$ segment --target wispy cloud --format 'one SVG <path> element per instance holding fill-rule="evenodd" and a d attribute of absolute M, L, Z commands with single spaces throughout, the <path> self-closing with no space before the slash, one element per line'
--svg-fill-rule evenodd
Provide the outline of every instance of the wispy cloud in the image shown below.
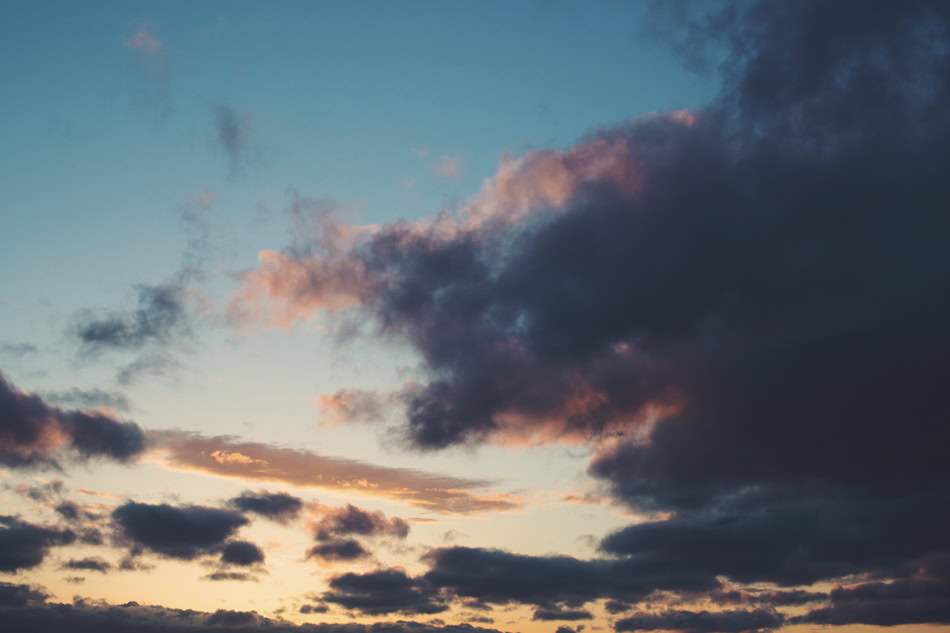
<path fill-rule="evenodd" d="M 321 455 L 317 453 L 240 440 L 230 436 L 210 437 L 184 431 L 157 431 L 149 433 L 155 448 L 154 456 L 169 466 L 248 481 L 279 482 L 304 487 L 320 488 L 396 500 L 435 512 L 457 514 L 514 510 L 522 504 L 517 499 L 505 494 L 487 495 L 476 492 L 489 486 L 490 482 L 424 472 L 420 470 L 379 466 L 356 460 Z"/>
<path fill-rule="evenodd" d="M 458 156 L 442 156 L 436 172 L 440 175 L 452 179 L 458 179 L 461 171 L 461 158 Z"/>

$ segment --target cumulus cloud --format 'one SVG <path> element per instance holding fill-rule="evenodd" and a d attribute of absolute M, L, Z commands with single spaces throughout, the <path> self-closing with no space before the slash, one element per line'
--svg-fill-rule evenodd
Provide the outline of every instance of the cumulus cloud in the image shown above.
<path fill-rule="evenodd" d="M 368 557 L 372 554 L 366 548 L 357 541 L 353 539 L 326 539 L 311 547 L 307 552 L 306 558 L 317 558 L 327 562 L 342 561 L 350 561 Z"/>
<path fill-rule="evenodd" d="M 263 551 L 255 544 L 245 541 L 233 541 L 224 545 L 221 549 L 220 561 L 224 564 L 242 566 L 249 566 L 263 563 L 265 557 Z"/>
<path fill-rule="evenodd" d="M 254 514 L 282 523 L 287 523 L 299 517 L 300 513 L 303 508 L 303 502 L 298 498 L 286 493 L 271 493 L 265 490 L 258 492 L 247 490 L 239 496 L 230 500 L 230 504 L 243 512 Z"/>
<path fill-rule="evenodd" d="M 224 551 L 226 541 L 233 536 L 237 529 L 247 524 L 248 520 L 241 514 L 234 511 L 193 505 L 178 507 L 165 504 L 148 504 L 129 501 L 113 511 L 112 518 L 119 530 L 120 535 L 131 544 L 170 558 L 189 560 L 205 555 Z M 250 544 L 244 544 L 232 552 L 236 560 L 246 560 Z"/>
<path fill-rule="evenodd" d="M 337 536 L 390 536 L 403 539 L 409 534 L 409 525 L 404 519 L 397 517 L 388 518 L 380 511 L 373 512 L 362 509 L 347 503 L 345 506 L 337 508 L 322 506 L 317 507 L 321 517 L 315 528 L 315 537 L 319 540 L 327 540 Z"/>
<path fill-rule="evenodd" d="M 425 583 L 467 598 L 574 608 L 590 599 L 612 599 L 633 605 L 656 590 L 721 599 L 721 578 L 744 585 L 772 583 L 786 587 L 770 602 L 744 599 L 754 610 L 639 612 L 617 622 L 620 630 L 746 631 L 780 627 L 785 620 L 770 608 L 809 599 L 809 584 L 861 576 L 881 579 L 812 611 L 814 621 L 921 623 L 906 605 L 914 604 L 934 622 L 944 621 L 926 583 L 915 586 L 916 597 L 900 598 L 904 572 L 946 555 L 950 466 L 943 449 L 950 443 L 945 392 L 950 354 L 950 248 L 950 190 L 943 169 L 950 158 L 950 10 L 944 2 L 912 2 L 753 2 L 703 9 L 695 19 L 675 3 L 656 3 L 655 14 L 687 14 L 687 24 L 674 21 L 670 38 L 689 56 L 716 49 L 722 83 L 718 97 L 701 109 L 642 117 L 598 131 L 570 150 L 533 152 L 504 163 L 473 200 L 432 220 L 385 225 L 339 253 L 268 252 L 266 265 L 244 274 L 234 302 L 284 301 L 289 320 L 350 309 L 375 324 L 381 336 L 409 344 L 421 360 L 424 380 L 405 387 L 395 401 L 405 409 L 398 427 L 411 446 L 429 450 L 465 444 L 564 441 L 588 443 L 597 453 L 589 468 L 622 503 L 663 516 L 617 531 L 601 543 L 610 560 L 529 557 L 493 550 L 442 548 L 429 553 Z M 882 606 L 878 616 L 867 610 L 876 591 Z M 346 412 L 344 397 L 326 401 Z"/>
<path fill-rule="evenodd" d="M 13 467 L 58 466 L 57 458 L 62 456 L 77 460 L 108 458 L 122 463 L 132 460 L 144 451 L 146 443 L 144 434 L 139 426 L 131 422 L 120 422 L 110 415 L 94 411 L 65 410 L 47 403 L 37 395 L 19 391 L 0 374 L 0 463 Z"/>

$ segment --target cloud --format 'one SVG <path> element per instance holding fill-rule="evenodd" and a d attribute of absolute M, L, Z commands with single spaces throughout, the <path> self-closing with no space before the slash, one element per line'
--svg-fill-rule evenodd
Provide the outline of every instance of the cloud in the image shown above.
<path fill-rule="evenodd" d="M 846 581 L 858 574 L 893 586 L 908 569 L 948 553 L 946 508 L 950 489 L 946 387 L 950 349 L 950 248 L 950 192 L 943 172 L 950 156 L 950 12 L 944 2 L 874 3 L 805 1 L 738 3 L 704 9 L 671 34 L 685 55 L 715 51 L 722 81 L 718 97 L 701 109 L 642 117 L 598 131 L 567 151 L 532 152 L 504 163 L 473 200 L 430 221 L 392 223 L 338 254 L 280 255 L 280 263 L 267 269 L 271 300 L 287 302 L 290 319 L 346 309 L 375 324 L 382 339 L 409 344 L 421 361 L 424 379 L 396 394 L 405 410 L 398 427 L 410 444 L 425 451 L 460 445 L 554 441 L 585 443 L 597 452 L 589 468 L 621 502 L 663 518 L 626 527 L 602 541 L 609 560 L 531 557 L 490 550 L 443 548 L 430 553 L 426 583 L 457 595 L 491 602 L 578 603 L 601 597 L 633 603 L 658 590 L 712 598 L 724 577 L 739 584 L 775 583 L 794 591 L 819 581 Z M 782 624 L 781 617 L 764 608 L 737 612 L 670 611 L 632 615 L 618 629 L 765 630 Z M 838 593 L 840 604 L 816 609 L 814 618 L 848 618 L 848 601 L 869 620 L 859 594 Z M 320 283 L 281 288 L 282 270 L 320 270 Z M 881 620 L 921 622 L 897 603 Z M 360 279 L 345 301 L 332 302 L 347 275 Z M 657 12 L 677 13 L 676 3 L 657 3 Z"/>
<path fill-rule="evenodd" d="M 303 507 L 302 501 L 298 498 L 286 493 L 271 493 L 265 490 L 256 493 L 249 490 L 244 492 L 239 496 L 230 500 L 229 504 L 243 512 L 255 514 L 282 523 L 287 523 L 298 518 Z"/>
<path fill-rule="evenodd" d="M 229 581 L 252 582 L 258 582 L 258 579 L 254 576 L 250 574 L 242 572 L 227 572 L 220 571 L 216 572 L 213 572 L 201 578 L 211 581 Z"/>
<path fill-rule="evenodd" d="M 242 514 L 233 511 L 199 506 L 187 506 L 177 507 L 166 504 L 153 505 L 129 501 L 112 512 L 112 519 L 118 527 L 122 536 L 130 543 L 167 557 L 188 560 L 224 550 L 226 541 L 232 537 L 237 529 L 247 524 L 248 520 Z M 240 551 L 233 552 L 237 558 L 247 553 L 247 547 L 239 545 Z"/>
<path fill-rule="evenodd" d="M 227 154 L 229 165 L 229 177 L 233 178 L 243 173 L 247 167 L 253 146 L 253 139 L 250 116 L 246 113 L 241 114 L 227 104 L 219 104 L 212 107 L 215 129 L 215 139 L 217 146 Z"/>
<path fill-rule="evenodd" d="M 922 492 L 912 496 L 854 491 L 810 490 L 797 487 L 786 489 L 763 489 L 734 494 L 712 508 L 680 512 L 668 520 L 640 522 L 605 536 L 600 547 L 611 555 L 628 556 L 642 566 L 665 569 L 667 573 L 723 576 L 741 583 L 769 582 L 787 586 L 805 585 L 819 581 L 866 573 L 898 573 L 910 561 L 924 561 L 947 549 L 946 537 L 937 526 L 950 521 L 950 493 L 946 490 Z"/>
<path fill-rule="evenodd" d="M 600 132 L 568 152 L 532 153 L 516 167 L 502 170 L 460 217 L 389 225 L 337 258 L 310 259 L 269 252 L 265 267 L 275 298 L 289 301 L 303 313 L 355 306 L 376 318 L 385 334 L 405 340 L 418 352 L 431 380 L 406 394 L 406 434 L 418 447 L 437 448 L 464 442 L 604 438 L 620 433 L 651 439 L 648 478 L 689 463 L 697 478 L 724 477 L 739 464 L 775 478 L 791 476 L 810 452 L 808 477 L 901 479 L 944 462 L 934 448 L 946 442 L 939 374 L 950 344 L 939 325 L 950 316 L 947 302 L 933 300 L 947 284 L 945 186 L 933 167 L 944 160 L 949 118 L 940 114 L 947 85 L 943 56 L 945 10 L 931 3 L 889 6 L 858 22 L 848 4 L 797 3 L 792 7 L 748 6 L 708 36 L 738 42 L 729 55 L 721 97 L 696 113 L 646 117 Z M 278 280 L 299 278 L 315 267 L 321 283 L 280 290 Z M 858 435 L 869 449 L 841 461 L 842 445 Z M 812 438 L 830 427 L 842 441 L 814 445 Z M 912 419 L 893 442 L 890 421 Z M 875 450 L 885 448 L 896 458 L 881 462 Z M 337 302 L 337 288 L 358 288 Z M 360 284 L 329 283 L 356 275 Z M 829 39 L 832 32 L 850 34 L 844 42 Z"/>
<path fill-rule="evenodd" d="M 58 466 L 56 459 L 62 455 L 75 460 L 107 458 L 120 462 L 127 462 L 137 457 L 146 447 L 145 437 L 140 427 L 131 422 L 120 422 L 108 414 L 75 410 L 64 410 L 46 403 L 39 396 L 19 391 L 0 374 L 0 463 L 14 467 Z"/>
<path fill-rule="evenodd" d="M 256 545 L 252 543 L 244 541 L 233 541 L 224 545 L 221 549 L 221 555 L 220 559 L 222 563 L 226 564 L 242 566 L 251 566 L 259 563 L 263 563 L 265 557 L 263 551 Z"/>
<path fill-rule="evenodd" d="M 96 315 L 90 310 L 80 311 L 74 318 L 73 333 L 80 343 L 84 354 L 95 355 L 109 349 L 118 350 L 138 350 L 151 343 L 167 344 L 174 334 L 186 328 L 186 314 L 184 304 L 183 288 L 173 284 L 152 285 L 137 285 L 137 307 L 133 310 Z"/>
<path fill-rule="evenodd" d="M 306 558 L 317 558 L 327 561 L 349 561 L 367 557 L 372 554 L 357 541 L 352 539 L 326 539 L 311 547 L 307 552 Z"/>
<path fill-rule="evenodd" d="M 41 564 L 52 547 L 68 545 L 75 541 L 76 535 L 70 530 L 39 526 L 18 519 L 14 517 L 0 515 L 0 572 L 14 572 L 35 567 Z"/>
<path fill-rule="evenodd" d="M 134 63 L 139 79 L 134 91 L 134 98 L 137 105 L 150 109 L 162 116 L 171 113 L 170 94 L 170 83 L 173 71 L 173 66 L 170 54 L 165 44 L 154 32 L 149 24 L 140 24 L 135 32 L 124 41 L 124 45 Z"/>
<path fill-rule="evenodd" d="M 516 509 L 519 504 L 505 495 L 479 496 L 472 491 L 487 486 L 490 482 L 434 474 L 411 469 L 381 467 L 354 460 L 324 456 L 313 452 L 279 447 L 260 443 L 244 442 L 228 436 L 208 437 L 180 431 L 151 432 L 150 437 L 155 443 L 155 455 L 172 467 L 203 471 L 212 474 L 254 481 L 273 481 L 298 486 L 314 487 L 393 499 L 433 511 L 459 514 Z"/>
<path fill-rule="evenodd" d="M 68 520 L 75 520 L 79 518 L 80 514 L 80 510 L 78 504 L 70 501 L 64 501 L 57 505 L 54 509 L 59 515 Z"/>
<path fill-rule="evenodd" d="M 0 619 L 8 631 L 69 631 L 73 633 L 115 633 L 131 631 L 148 631 L 152 633 L 197 633 L 204 631 L 266 630 L 275 633 L 501 633 L 496 630 L 466 625 L 436 625 L 410 621 L 392 621 L 362 624 L 352 622 L 341 624 L 311 624 L 297 625 L 284 620 L 269 619 L 257 613 L 220 610 L 213 613 L 145 605 L 131 602 L 120 605 L 114 605 L 104 602 L 78 600 L 72 604 L 41 602 L 45 595 L 38 589 L 27 588 L 23 585 L 12 585 L 10 596 L 23 596 L 24 592 L 37 592 L 28 598 L 13 601 L 8 605 L 0 604 Z M 5 585 L 0 585 L 0 596 L 6 595 Z"/>
<path fill-rule="evenodd" d="M 156 37 L 151 33 L 147 24 L 139 27 L 135 34 L 128 38 L 125 42 L 126 47 L 135 51 L 140 51 L 143 55 L 153 56 L 164 55 L 166 51 L 164 44 Z"/>
<path fill-rule="evenodd" d="M 651 631 L 655 630 L 676 631 L 687 633 L 742 633 L 771 630 L 782 626 L 784 619 L 782 615 L 773 611 L 763 610 L 750 611 L 696 612 L 677 610 L 658 613 L 640 613 L 618 620 L 615 624 L 615 629 L 618 633 L 628 631 Z"/>
<path fill-rule="evenodd" d="M 337 426 L 347 423 L 358 422 L 371 423 L 380 421 L 385 418 L 387 411 L 393 404 L 391 395 L 371 391 L 354 389 L 342 389 L 332 394 L 324 394 L 317 397 L 314 402 L 321 408 L 320 424 L 324 426 Z"/>
<path fill-rule="evenodd" d="M 696 579 L 689 574 L 679 575 L 624 561 L 598 560 L 582 560 L 567 556 L 529 556 L 500 550 L 454 546 L 433 549 L 422 558 L 430 567 L 422 578 L 431 586 L 460 597 L 495 604 L 524 603 L 547 609 L 556 603 L 578 606 L 593 600 L 610 597 L 640 600 L 655 589 L 704 589 L 707 583 L 706 579 Z"/>
<path fill-rule="evenodd" d="M 947 580 L 901 579 L 889 583 L 879 582 L 866 583 L 847 588 L 839 587 L 831 592 L 831 604 L 812 611 L 802 616 L 794 618 L 791 622 L 838 626 L 850 624 L 863 624 L 879 626 L 891 626 L 903 624 L 945 624 L 950 623 L 950 584 Z"/>
<path fill-rule="evenodd" d="M 81 559 L 72 559 L 64 563 L 61 567 L 63 569 L 82 571 L 93 571 L 105 573 L 112 569 L 112 565 L 107 561 L 98 557 L 89 557 Z"/>
<path fill-rule="evenodd" d="M 0 582 L 0 608 L 5 607 L 14 607 L 19 608 L 37 604 L 41 604 L 46 601 L 49 596 L 44 590 L 26 585 Z"/>
<path fill-rule="evenodd" d="M 578 609 L 538 609 L 533 613 L 532 620 L 549 621 L 565 621 L 588 620 L 593 619 L 593 615 L 589 611 Z"/>
<path fill-rule="evenodd" d="M 34 344 L 28 343 L 17 343 L 5 342 L 0 345 L 0 353 L 18 358 L 24 357 L 28 355 L 37 353 L 38 349 Z"/>
<path fill-rule="evenodd" d="M 95 408 L 105 408 L 120 411 L 130 411 L 131 403 L 124 394 L 114 391 L 105 391 L 97 388 L 83 389 L 74 387 L 64 391 L 47 391 L 40 394 L 43 399 L 61 406 L 72 406 L 84 409 Z"/>
<path fill-rule="evenodd" d="M 380 511 L 370 512 L 349 504 L 339 508 L 320 506 L 319 510 L 322 516 L 315 528 L 315 536 L 317 540 L 328 540 L 337 536 L 390 536 L 403 539 L 409 534 L 409 525 L 404 519 L 397 517 L 388 518 Z"/>
<path fill-rule="evenodd" d="M 437 172 L 440 176 L 457 180 L 459 178 L 461 167 L 461 160 L 459 156 L 441 156 L 440 163 Z"/>
<path fill-rule="evenodd" d="M 400 569 L 379 569 L 362 574 L 348 573 L 332 577 L 329 582 L 330 590 L 321 595 L 324 601 L 368 615 L 378 615 L 395 613 L 412 614 L 434 614 L 447 610 L 448 606 L 440 600 L 435 592 L 417 579 L 410 578 Z"/>

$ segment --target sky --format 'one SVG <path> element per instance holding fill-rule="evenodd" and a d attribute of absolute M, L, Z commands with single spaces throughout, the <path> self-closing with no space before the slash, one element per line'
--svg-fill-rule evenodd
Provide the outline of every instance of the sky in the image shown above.
<path fill-rule="evenodd" d="M 950 414 L 945 391 L 950 372 L 950 187 L 950 7 L 936 0 L 636 2 L 23 2 L 3 2 L 0 30 L 0 460 L 0 627 L 5 631 L 298 631 L 302 633 L 560 633 L 666 631 L 685 633 L 950 631 Z"/>

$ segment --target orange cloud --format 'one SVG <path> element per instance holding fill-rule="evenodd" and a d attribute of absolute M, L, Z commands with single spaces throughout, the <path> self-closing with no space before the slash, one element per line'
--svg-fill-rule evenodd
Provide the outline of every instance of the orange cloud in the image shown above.
<path fill-rule="evenodd" d="M 490 482 L 430 473 L 413 469 L 382 467 L 356 460 L 325 456 L 310 451 L 290 449 L 261 443 L 245 442 L 230 436 L 208 437 L 184 431 L 157 431 L 149 434 L 154 443 L 153 455 L 170 467 L 245 480 L 280 482 L 296 486 L 318 488 L 392 499 L 435 512 L 447 514 L 466 514 L 476 512 L 508 511 L 518 508 L 521 504 L 506 494 L 480 495 L 473 491 L 487 487 Z"/>

